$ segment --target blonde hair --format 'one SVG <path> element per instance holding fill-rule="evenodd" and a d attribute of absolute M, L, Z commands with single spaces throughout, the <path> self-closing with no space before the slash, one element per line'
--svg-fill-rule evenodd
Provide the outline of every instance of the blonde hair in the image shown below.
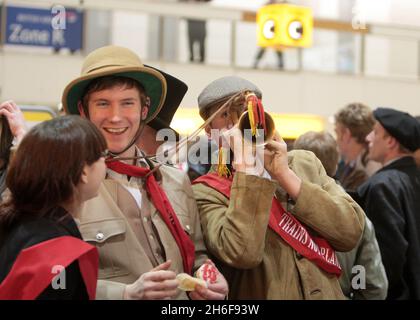
<path fill-rule="evenodd" d="M 336 141 L 330 133 L 324 132 L 319 132 L 309 131 L 298 138 L 294 143 L 294 149 L 299 149 L 311 151 L 314 153 L 321 162 L 325 169 L 328 176 L 333 177 L 336 173 L 339 156 L 338 147 Z"/>

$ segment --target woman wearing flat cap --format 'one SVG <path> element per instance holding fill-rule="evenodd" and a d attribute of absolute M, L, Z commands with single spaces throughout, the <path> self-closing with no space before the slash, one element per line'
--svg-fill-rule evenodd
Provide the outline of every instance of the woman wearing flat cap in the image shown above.
<path fill-rule="evenodd" d="M 143 157 L 142 151 L 135 145 L 141 135 L 142 128 L 159 114 L 170 87 L 165 78 L 158 70 L 144 65 L 136 54 L 128 49 L 115 46 L 107 46 L 95 50 L 86 57 L 82 69 L 82 74 L 65 87 L 62 99 L 64 109 L 70 114 L 79 114 L 93 122 L 103 134 L 106 140 L 110 156 L 107 160 L 107 176 L 99 191 L 99 196 L 86 203 L 80 215 L 79 227 L 84 240 L 94 244 L 99 250 L 100 261 L 97 297 L 103 299 L 188 299 L 187 293 L 178 289 L 179 283 L 176 277 L 179 273 L 191 274 L 203 265 L 213 265 L 207 258 L 205 247 L 203 243 L 197 209 L 188 178 L 185 174 L 174 168 L 163 166 L 154 171 L 155 163 Z M 224 277 L 216 271 L 216 278 L 206 287 L 198 286 L 188 296 L 192 299 L 224 299 L 228 289 Z"/>
<path fill-rule="evenodd" d="M 199 209 L 204 237 L 208 249 L 214 256 L 230 285 L 230 299 L 345 299 L 338 281 L 341 271 L 335 251 L 349 251 L 355 247 L 361 236 L 365 224 L 362 209 L 326 173 L 321 163 L 312 152 L 297 150 L 288 153 L 285 142 L 279 138 L 265 144 L 264 170 L 253 170 L 256 166 L 250 161 L 239 160 L 247 156 L 236 147 L 242 144 L 241 138 L 240 143 L 234 143 L 232 170 L 226 175 L 224 170 L 213 170 L 194 181 L 193 190 Z M 228 76 L 215 80 L 203 89 L 198 99 L 201 116 L 206 119 L 213 115 L 206 131 L 232 129 L 228 132 L 238 132 L 236 110 L 243 110 L 245 105 L 243 99 L 232 100 L 233 112 L 223 111 L 216 113 L 227 100 L 243 92 L 250 92 L 261 103 L 262 93 L 252 82 L 236 76 Z M 244 138 L 243 145 L 248 143 Z"/>
<path fill-rule="evenodd" d="M 416 119 L 407 113 L 388 108 L 378 108 L 374 112 L 376 122 L 373 131 L 366 137 L 369 144 L 369 158 L 380 163 L 384 166 L 358 189 L 361 204 L 374 226 L 384 265 L 389 282 L 389 286 L 387 299 L 420 299 L 420 186 L 420 173 L 416 166 L 412 153 L 420 147 L 420 124 Z"/>

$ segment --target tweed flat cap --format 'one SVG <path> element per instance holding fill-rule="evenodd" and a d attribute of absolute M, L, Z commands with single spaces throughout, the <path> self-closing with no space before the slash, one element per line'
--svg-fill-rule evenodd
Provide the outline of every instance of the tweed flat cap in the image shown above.
<path fill-rule="evenodd" d="M 204 119 L 205 110 L 219 101 L 222 101 L 237 93 L 245 90 L 249 90 L 255 93 L 258 98 L 262 99 L 262 92 L 256 85 L 249 81 L 243 78 L 235 76 L 227 76 L 218 79 L 212 82 L 203 89 L 198 98 L 199 113 Z"/>
<path fill-rule="evenodd" d="M 410 151 L 414 151 L 420 148 L 420 123 L 412 116 L 410 114 L 393 109 L 389 108 L 377 108 L 373 113 L 375 118 L 377 119 L 390 135 L 394 137 L 399 143 Z"/>

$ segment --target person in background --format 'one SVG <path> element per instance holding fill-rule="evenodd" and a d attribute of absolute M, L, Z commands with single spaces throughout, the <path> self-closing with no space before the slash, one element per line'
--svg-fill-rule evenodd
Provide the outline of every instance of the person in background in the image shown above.
<path fill-rule="evenodd" d="M 357 188 L 382 166 L 368 157 L 368 148 L 366 140 L 366 136 L 372 131 L 374 123 L 375 122 L 370 108 L 362 103 L 351 103 L 338 111 L 335 115 L 335 130 L 337 142 L 341 158 L 336 175 L 336 179 L 340 182 L 344 189 L 353 196 L 355 196 Z"/>
<path fill-rule="evenodd" d="M 361 238 L 357 246 L 352 250 L 348 252 L 337 252 L 338 259 L 343 270 L 340 280 L 340 285 L 346 297 L 357 300 L 381 300 L 386 298 L 388 286 L 388 282 L 382 260 L 373 225 L 371 221 L 365 216 L 365 227 Z M 336 172 L 339 158 L 338 146 L 332 135 L 326 132 L 316 132 L 310 131 L 298 137 L 294 144 L 294 150 L 298 149 L 312 151 L 322 163 L 328 176 L 333 178 Z M 361 281 L 356 277 L 362 276 Z M 357 268 L 363 268 L 361 271 Z"/>
<path fill-rule="evenodd" d="M 193 181 L 203 175 L 207 174 L 211 168 L 213 162 L 217 152 L 218 147 L 213 140 L 206 136 L 199 136 L 196 140 L 191 142 L 191 144 L 188 149 L 188 156 L 187 160 L 188 170 L 188 175 L 191 181 Z"/>
<path fill-rule="evenodd" d="M 137 147 L 143 126 L 153 120 L 162 108 L 167 95 L 167 83 L 164 76 L 157 70 L 143 65 L 139 57 L 129 49 L 117 46 L 106 46 L 93 51 L 85 58 L 80 76 L 68 84 L 63 93 L 62 102 L 67 113 L 79 115 L 90 120 L 104 134 L 110 154 L 107 160 L 107 176 L 99 191 L 99 197 L 86 202 L 80 216 L 80 228 L 83 238 L 99 248 L 100 259 L 98 289 L 98 299 L 224 299 L 228 292 L 228 286 L 222 274 L 216 270 L 217 277 L 207 287 L 197 286 L 195 291 L 187 293 L 178 289 L 179 283 L 176 277 L 179 273 L 192 274 L 202 266 L 210 264 L 203 241 L 197 209 L 188 177 L 178 169 L 164 165 L 157 168 L 157 163 L 145 158 L 143 152 Z"/>
<path fill-rule="evenodd" d="M 5 185 L 7 170 L 11 155 L 17 145 L 22 139 L 26 132 L 26 128 L 23 114 L 18 106 L 11 100 L 10 101 L 6 101 L 0 104 L 0 144 L 0 201 L 6 189 L 6 185 Z"/>
<path fill-rule="evenodd" d="M 79 216 L 82 204 L 97 195 L 99 187 L 105 176 L 105 158 L 106 142 L 97 128 L 90 122 L 75 116 L 65 116 L 41 123 L 30 130 L 22 140 L 10 164 L 6 181 L 10 194 L 0 206 L 0 299 L 64 299 L 68 300 L 95 299 L 98 269 L 98 254 L 95 247 L 83 242 L 75 221 Z M 59 272 L 60 285 L 53 280 Z"/>
<path fill-rule="evenodd" d="M 195 62 L 204 63 L 205 61 L 206 54 L 205 41 L 207 33 L 206 26 L 206 20 L 191 19 L 187 19 L 188 37 L 189 46 L 190 62 Z M 180 2 L 188 2 L 192 3 L 203 2 L 208 2 L 212 0 L 180 0 Z M 197 56 L 194 49 L 196 43 L 198 45 L 198 49 L 199 55 Z"/>
<path fill-rule="evenodd" d="M 275 48 L 275 52 L 277 57 L 277 66 L 279 70 L 283 70 L 284 68 L 284 55 L 282 49 Z M 267 48 L 260 47 L 256 55 L 253 66 L 254 69 L 257 69 L 259 64 L 267 49 Z"/>
<path fill-rule="evenodd" d="M 321 162 L 326 172 L 329 177 L 334 178 L 338 166 L 339 158 L 338 146 L 336 141 L 330 133 L 324 132 L 320 132 L 310 131 L 303 134 L 296 139 L 293 145 L 293 150 L 305 150 L 313 152 Z"/>
<path fill-rule="evenodd" d="M 387 299 L 420 299 L 420 271 L 419 267 L 420 259 L 420 200 L 420 172 L 416 166 L 412 153 L 420 147 L 420 124 L 415 118 L 408 114 L 391 108 L 377 108 L 373 113 L 376 120 L 373 130 L 366 138 L 369 144 L 369 158 L 381 163 L 383 167 L 357 189 L 361 204 L 374 226 L 378 242 L 389 283 Z"/>
<path fill-rule="evenodd" d="M 227 76 L 213 81 L 203 89 L 198 98 L 199 112 L 205 120 L 232 98 L 230 108 L 220 112 L 206 130 L 217 129 L 234 138 L 232 171 L 213 170 L 193 182 L 194 195 L 197 201 L 205 241 L 209 251 L 229 282 L 231 299 L 345 299 L 338 281 L 341 270 L 334 250 L 348 251 L 354 248 L 362 234 L 364 223 L 362 210 L 325 172 L 319 160 L 310 152 L 300 150 L 287 153 L 287 146 L 281 138 L 266 143 L 264 154 L 264 170 L 255 165 L 252 155 L 253 146 L 247 139 L 242 140 L 242 134 L 236 125 L 239 116 L 251 100 L 261 102 L 262 93 L 256 85 L 245 79 L 234 76 Z M 246 92 L 245 97 L 235 96 Z"/>

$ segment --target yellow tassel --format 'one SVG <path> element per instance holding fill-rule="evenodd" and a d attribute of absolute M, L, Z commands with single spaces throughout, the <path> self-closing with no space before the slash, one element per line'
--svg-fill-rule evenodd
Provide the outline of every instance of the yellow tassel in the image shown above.
<path fill-rule="evenodd" d="M 253 110 L 253 103 L 251 99 L 249 99 L 247 108 L 248 110 L 248 115 L 250 123 L 251 128 L 252 136 L 256 136 L 257 130 L 256 132 L 256 127 Z"/>
<path fill-rule="evenodd" d="M 226 158 L 224 155 L 223 148 L 221 147 L 219 147 L 218 157 L 218 161 L 217 172 L 220 177 L 228 177 L 232 174 L 231 173 L 229 169 L 226 164 Z"/>

